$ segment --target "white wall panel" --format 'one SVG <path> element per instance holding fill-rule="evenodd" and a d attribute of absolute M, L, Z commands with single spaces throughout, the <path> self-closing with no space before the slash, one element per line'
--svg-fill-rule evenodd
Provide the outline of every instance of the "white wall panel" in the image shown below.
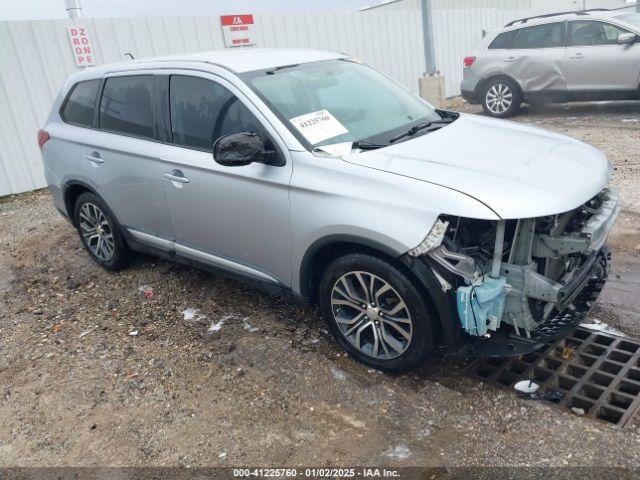
<path fill-rule="evenodd" d="M 71 22 L 66 20 L 21 22 L 0 22 L 0 196 L 45 187 L 42 164 L 36 141 L 37 131 L 44 122 L 57 93 L 66 78 L 77 69 L 73 61 L 66 28 Z M 361 59 L 386 72 L 416 92 L 424 61 L 420 17 L 401 11 L 362 16 L 357 13 L 303 13 L 288 15 L 259 15 L 255 16 L 257 44 L 262 47 L 290 47 L 317 48 L 343 52 Z M 218 17 L 154 17 L 148 18 L 86 19 L 81 21 L 89 30 L 97 64 L 126 61 L 125 53 L 130 51 L 136 58 L 221 49 L 224 45 Z"/>

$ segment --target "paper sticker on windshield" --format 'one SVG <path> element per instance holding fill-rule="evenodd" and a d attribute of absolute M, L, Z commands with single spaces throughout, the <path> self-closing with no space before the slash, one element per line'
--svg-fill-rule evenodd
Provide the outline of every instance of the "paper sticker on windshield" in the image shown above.
<path fill-rule="evenodd" d="M 348 131 L 331 113 L 326 110 L 319 111 L 303 115 L 290 119 L 290 121 L 299 132 L 313 145 L 325 140 L 347 133 Z"/>

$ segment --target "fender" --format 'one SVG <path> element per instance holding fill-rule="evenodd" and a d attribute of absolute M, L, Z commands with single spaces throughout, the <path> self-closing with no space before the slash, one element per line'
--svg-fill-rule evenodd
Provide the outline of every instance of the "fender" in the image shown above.
<path fill-rule="evenodd" d="M 460 330 L 455 312 L 454 297 L 445 292 L 431 269 L 434 268 L 421 259 L 412 257 L 404 252 L 395 251 L 388 246 L 371 240 L 367 238 L 343 234 L 337 234 L 321 238 L 312 244 L 304 255 L 300 270 L 301 295 L 310 303 L 313 289 L 313 260 L 320 250 L 331 245 L 361 247 L 380 253 L 399 263 L 411 271 L 436 310 L 445 346 L 451 346 L 457 343 L 460 337 Z"/>
<path fill-rule="evenodd" d="M 435 275 L 433 269 L 438 268 L 427 259 L 423 259 L 419 257 L 412 257 L 406 254 L 398 258 L 400 262 L 411 270 L 418 280 L 432 302 L 438 314 L 442 337 L 444 345 L 449 348 L 459 343 L 462 335 L 455 306 L 455 296 L 449 292 L 445 291 L 442 285 Z M 442 276 L 446 278 L 450 276 L 448 272 L 442 271 Z M 451 281 L 455 284 L 455 279 L 450 278 Z"/>
<path fill-rule="evenodd" d="M 363 247 L 380 252 L 389 257 L 395 260 L 405 252 L 399 252 L 386 245 L 364 237 L 346 234 L 334 234 L 318 239 L 308 248 L 303 257 L 300 267 L 299 275 L 301 295 L 305 298 L 311 301 L 312 285 L 312 276 L 313 260 L 320 250 L 331 245 L 351 245 L 355 247 Z"/>

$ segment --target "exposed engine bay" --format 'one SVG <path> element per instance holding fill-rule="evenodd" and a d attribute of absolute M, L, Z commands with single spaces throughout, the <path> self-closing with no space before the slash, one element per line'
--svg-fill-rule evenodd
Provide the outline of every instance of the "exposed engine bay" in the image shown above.
<path fill-rule="evenodd" d="M 594 275 L 606 276 L 607 261 L 602 261 L 600 252 L 619 212 L 617 192 L 606 188 L 594 198 L 572 211 L 544 217 L 514 220 L 490 221 L 447 216 L 441 216 L 425 241 L 428 257 L 450 274 L 445 276 L 435 273 L 444 290 L 455 292 L 458 315 L 463 330 L 471 336 L 486 337 L 493 331 L 508 329 L 517 335 L 530 338 L 533 332 L 553 314 L 572 308 L 572 302 Z"/>

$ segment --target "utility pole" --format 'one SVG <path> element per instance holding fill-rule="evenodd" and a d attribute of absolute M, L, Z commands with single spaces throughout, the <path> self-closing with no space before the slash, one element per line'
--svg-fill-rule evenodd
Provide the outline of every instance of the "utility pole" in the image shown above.
<path fill-rule="evenodd" d="M 78 19 L 82 18 L 82 11 L 81 0 L 65 0 L 65 8 L 70 19 Z"/>
<path fill-rule="evenodd" d="M 425 69 L 426 75 L 434 75 L 437 71 L 436 66 L 433 29 L 432 8 L 432 0 L 421 0 L 422 25 L 423 29 L 423 37 L 425 56 Z"/>

